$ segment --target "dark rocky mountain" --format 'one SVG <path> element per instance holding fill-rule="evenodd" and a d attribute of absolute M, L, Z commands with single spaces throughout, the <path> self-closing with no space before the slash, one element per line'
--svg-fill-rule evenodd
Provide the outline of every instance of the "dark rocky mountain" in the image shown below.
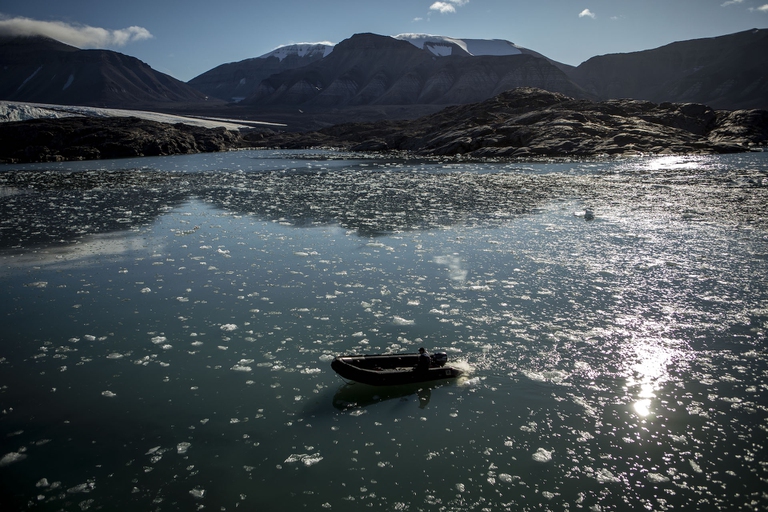
<path fill-rule="evenodd" d="M 281 72 L 299 68 L 321 59 L 331 51 L 333 46 L 328 44 L 319 43 L 293 45 L 282 47 L 259 57 L 220 65 L 190 80 L 188 84 L 198 90 L 210 96 L 231 102 L 238 102 L 254 94 L 262 80 Z"/>
<path fill-rule="evenodd" d="M 602 99 L 630 98 L 661 102 L 693 102 L 705 104 L 717 109 L 761 108 L 768 109 L 768 29 L 755 29 L 747 31 L 718 37 L 677 42 L 655 49 L 637 52 L 593 57 L 580 65 L 568 75 L 587 91 Z"/>
<path fill-rule="evenodd" d="M 2 74 L 0 81 L 0 100 L 123 108 L 149 107 L 154 105 L 206 102 L 205 95 L 184 83 L 157 71 L 138 59 L 117 52 L 105 50 L 83 50 L 43 37 L 0 37 L 0 67 Z"/>
<path fill-rule="evenodd" d="M 298 148 L 326 146 L 362 151 L 400 150 L 425 155 L 466 155 L 477 158 L 498 157 L 526 158 L 537 157 L 590 157 L 604 155 L 715 153 L 743 152 L 765 147 L 768 142 L 768 110 L 716 111 L 702 104 L 655 103 L 635 100 L 611 100 L 600 102 L 573 98 L 539 89 L 521 88 L 506 92 L 480 103 L 448 107 L 434 114 L 415 120 L 344 124 L 309 133 L 253 133 L 246 136 L 251 144 L 263 147 Z"/>
<path fill-rule="evenodd" d="M 564 72 L 547 60 L 530 54 L 473 56 L 457 54 L 439 57 L 406 41 L 373 34 L 357 34 L 336 45 L 332 53 L 323 59 L 303 67 L 274 75 L 261 82 L 255 94 L 242 102 L 254 105 L 277 105 L 333 108 L 366 105 L 464 104 L 483 100 L 515 87 L 531 86 L 576 96 L 585 96 L 584 92 L 566 76 Z"/>

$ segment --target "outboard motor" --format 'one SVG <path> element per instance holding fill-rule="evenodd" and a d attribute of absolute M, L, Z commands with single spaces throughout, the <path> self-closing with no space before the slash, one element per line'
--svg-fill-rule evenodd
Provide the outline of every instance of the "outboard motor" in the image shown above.
<path fill-rule="evenodd" d="M 430 356 L 431 362 L 432 367 L 440 367 L 444 366 L 447 362 L 448 356 L 447 358 L 447 353 L 443 352 L 434 353 Z"/>

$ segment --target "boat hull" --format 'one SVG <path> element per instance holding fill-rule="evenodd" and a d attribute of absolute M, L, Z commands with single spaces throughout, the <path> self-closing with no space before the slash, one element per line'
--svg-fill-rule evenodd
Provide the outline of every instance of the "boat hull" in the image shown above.
<path fill-rule="evenodd" d="M 345 379 L 365 384 L 376 386 L 401 385 L 455 378 L 461 375 L 463 371 L 451 366 L 434 366 L 424 370 L 415 370 L 419 354 L 388 354 L 386 355 L 360 355 L 338 356 L 332 361 L 331 366 L 334 371 Z"/>

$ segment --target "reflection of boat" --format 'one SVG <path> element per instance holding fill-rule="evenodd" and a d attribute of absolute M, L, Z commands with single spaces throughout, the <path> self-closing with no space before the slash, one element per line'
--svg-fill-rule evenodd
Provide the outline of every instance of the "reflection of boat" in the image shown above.
<path fill-rule="evenodd" d="M 331 367 L 343 378 L 357 382 L 376 386 L 391 385 L 399 385 L 434 381 L 437 380 L 455 378 L 463 373 L 460 369 L 450 366 L 446 366 L 447 358 L 446 353 L 437 353 L 430 356 L 431 363 L 429 368 L 421 369 L 416 369 L 419 353 L 406 353 L 404 354 L 354 355 L 336 356 L 332 362 Z"/>
<path fill-rule="evenodd" d="M 342 385 L 333 396 L 333 407 L 343 411 L 362 408 L 390 400 L 396 400 L 403 403 L 407 402 L 412 404 L 415 398 L 418 402 L 418 407 L 422 409 L 427 407 L 431 398 L 432 390 L 444 385 L 446 381 L 436 381 L 430 382 L 391 386 L 370 386 L 353 382 Z"/>

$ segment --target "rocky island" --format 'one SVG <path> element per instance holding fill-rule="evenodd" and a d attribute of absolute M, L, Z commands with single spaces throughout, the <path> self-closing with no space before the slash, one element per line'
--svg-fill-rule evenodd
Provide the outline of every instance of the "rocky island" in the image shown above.
<path fill-rule="evenodd" d="M 768 110 L 717 111 L 702 104 L 655 103 L 628 99 L 597 102 L 532 88 L 518 88 L 479 103 L 448 107 L 436 113 L 413 120 L 389 120 L 366 123 L 345 123 L 310 132 L 260 128 L 242 132 L 204 128 L 180 124 L 167 124 L 133 118 L 87 118 L 41 119 L 0 124 L 0 162 L 11 163 L 151 156 L 221 151 L 251 147 L 290 149 L 323 147 L 357 151 L 402 151 L 425 156 L 466 156 L 472 158 L 529 158 L 556 157 L 575 158 L 620 155 L 656 154 L 728 153 L 763 150 L 768 142 Z"/>
<path fill-rule="evenodd" d="M 716 111 L 702 104 L 655 103 L 628 99 L 597 102 L 575 98 L 534 88 L 517 88 L 480 103 L 450 107 L 417 120 L 343 124 L 308 133 L 274 132 L 252 132 L 245 137 L 255 147 L 300 148 L 325 146 L 361 151 L 401 150 L 421 155 L 465 155 L 478 158 L 501 157 L 521 158 L 536 157 L 589 157 L 605 155 L 709 153 L 725 153 L 742 152 L 764 148 L 768 140 L 768 110 Z"/>

